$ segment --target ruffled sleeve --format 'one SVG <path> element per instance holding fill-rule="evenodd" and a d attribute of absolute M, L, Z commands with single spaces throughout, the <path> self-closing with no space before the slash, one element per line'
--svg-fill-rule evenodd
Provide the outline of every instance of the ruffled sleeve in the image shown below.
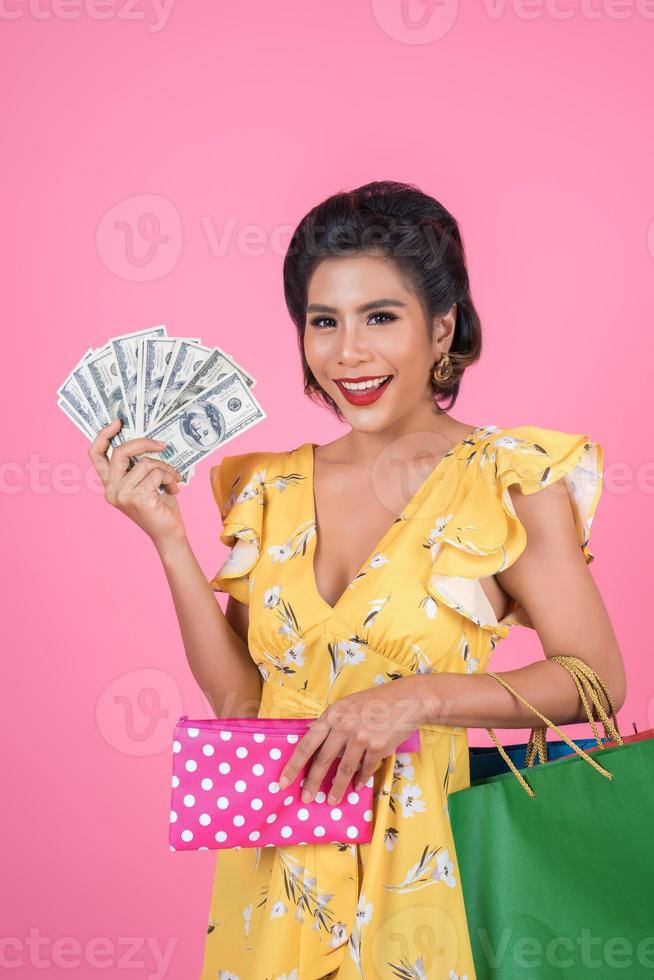
<path fill-rule="evenodd" d="M 223 522 L 220 540 L 231 547 L 230 553 L 209 583 L 214 591 L 227 592 L 244 604 L 249 604 L 250 586 L 249 574 L 259 558 L 263 525 L 264 503 L 265 455 L 260 451 L 224 457 L 221 462 L 210 469 L 211 488 Z"/>
<path fill-rule="evenodd" d="M 533 426 L 521 426 L 510 429 L 489 428 L 477 447 L 476 462 L 469 477 L 470 482 L 449 514 L 445 515 L 431 546 L 432 564 L 428 590 L 432 595 L 481 627 L 503 638 L 515 624 L 533 628 L 526 610 L 514 599 L 506 616 L 499 621 L 480 583 L 481 579 L 502 571 L 514 563 L 525 548 L 527 541 L 526 530 L 517 516 L 508 488 L 517 483 L 524 494 L 531 494 L 562 479 L 570 497 L 579 543 L 588 564 L 595 558 L 589 547 L 590 529 L 601 494 L 603 454 L 601 445 L 584 434 L 574 434 Z"/>

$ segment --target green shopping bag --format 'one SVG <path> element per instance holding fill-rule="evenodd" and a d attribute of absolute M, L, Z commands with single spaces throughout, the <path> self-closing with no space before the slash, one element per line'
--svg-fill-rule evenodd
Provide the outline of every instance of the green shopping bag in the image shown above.
<path fill-rule="evenodd" d="M 449 793 L 448 806 L 457 855 L 477 980 L 579 980 L 590 976 L 596 980 L 654 978 L 654 729 L 624 739 L 619 733 L 612 700 L 601 679 L 579 658 L 556 657 L 575 679 L 598 745 L 585 752 L 529 704 L 533 711 L 569 743 L 575 754 L 547 761 L 546 728 L 532 729 L 526 767 L 519 772 L 505 755 L 512 772 L 480 779 L 465 789 Z M 590 697 L 613 741 L 602 743 L 580 681 L 591 683 Z M 607 718 L 597 687 L 606 694 L 613 721 Z M 524 703 L 528 704 L 504 679 L 492 674 Z M 542 764 L 533 767 L 535 747 Z M 492 729 L 487 729 L 503 753 Z"/>

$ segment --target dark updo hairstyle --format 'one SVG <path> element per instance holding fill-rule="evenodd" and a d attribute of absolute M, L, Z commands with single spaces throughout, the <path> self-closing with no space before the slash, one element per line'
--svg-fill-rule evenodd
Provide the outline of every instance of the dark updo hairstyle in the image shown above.
<path fill-rule="evenodd" d="M 463 243 L 456 220 L 439 202 L 413 185 L 389 180 L 372 182 L 348 192 L 337 193 L 315 207 L 301 220 L 292 237 L 284 260 L 283 273 L 285 299 L 291 317 L 296 326 L 304 374 L 304 391 L 311 399 L 327 404 L 342 422 L 343 417 L 335 401 L 317 382 L 307 363 L 304 351 L 308 281 L 321 259 L 362 253 L 383 255 L 393 259 L 422 306 L 431 338 L 433 330 L 432 317 L 446 313 L 453 304 L 457 304 L 456 325 L 449 354 L 453 371 L 448 380 L 438 383 L 431 377 L 432 396 L 437 414 L 450 409 L 456 401 L 463 372 L 481 355 L 481 324 L 471 297 Z M 449 396 L 449 403 L 441 406 L 440 401 Z"/>

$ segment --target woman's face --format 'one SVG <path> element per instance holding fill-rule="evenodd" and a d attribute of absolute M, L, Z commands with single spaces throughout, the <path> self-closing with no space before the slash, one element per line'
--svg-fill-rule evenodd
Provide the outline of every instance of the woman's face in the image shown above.
<path fill-rule="evenodd" d="M 305 358 L 318 383 L 334 400 L 352 428 L 371 431 L 384 429 L 419 409 L 432 411 L 430 373 L 435 362 L 449 346 L 454 325 L 452 311 L 436 322 L 432 341 L 418 297 L 408 290 L 395 263 L 389 258 L 366 255 L 323 259 L 317 266 L 309 282 L 304 340 Z M 376 389 L 367 388 L 354 394 L 345 392 L 342 380 L 379 379 L 390 378 Z"/>

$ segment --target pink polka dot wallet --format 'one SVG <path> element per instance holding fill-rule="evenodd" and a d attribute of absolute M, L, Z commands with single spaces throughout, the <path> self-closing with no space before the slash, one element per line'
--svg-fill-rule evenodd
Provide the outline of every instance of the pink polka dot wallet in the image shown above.
<path fill-rule="evenodd" d="M 313 759 L 308 760 L 293 782 L 282 790 L 278 780 L 297 743 L 314 719 L 264 718 L 226 718 L 191 720 L 182 715 L 175 727 L 173 739 L 172 791 L 169 830 L 170 850 L 189 850 L 336 842 L 368 842 L 372 839 L 373 816 L 373 776 L 358 791 L 353 789 L 354 775 L 337 805 L 330 805 L 326 799 L 341 758 L 334 759 L 312 801 L 306 803 L 301 800 L 302 785 Z M 396 748 L 395 753 L 420 751 L 420 730 L 415 730 Z"/>

